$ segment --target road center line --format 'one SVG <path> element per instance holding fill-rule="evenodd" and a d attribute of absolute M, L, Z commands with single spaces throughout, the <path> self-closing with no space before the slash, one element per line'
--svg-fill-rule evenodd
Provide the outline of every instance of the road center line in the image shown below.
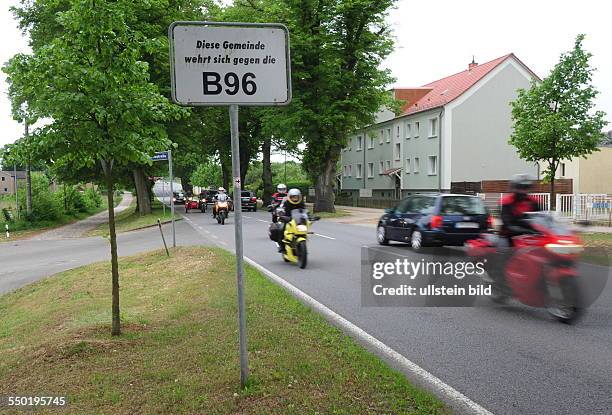
<path fill-rule="evenodd" d="M 328 239 L 332 240 L 336 240 L 336 238 L 320 234 L 316 233 L 314 235 Z"/>

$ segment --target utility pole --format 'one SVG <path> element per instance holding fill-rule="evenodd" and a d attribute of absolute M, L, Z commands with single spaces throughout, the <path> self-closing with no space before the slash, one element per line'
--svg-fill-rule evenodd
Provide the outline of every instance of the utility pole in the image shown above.
<path fill-rule="evenodd" d="M 24 123 L 25 127 L 26 153 L 26 158 L 27 156 L 26 163 L 26 212 L 28 216 L 32 214 L 32 200 L 31 177 L 31 169 L 29 152 L 28 147 L 29 131 L 29 127 L 27 118 L 25 118 Z"/>
<path fill-rule="evenodd" d="M 18 186 L 17 167 L 15 163 L 14 166 L 14 188 L 15 192 L 16 212 L 16 217 L 18 221 L 20 216 L 19 207 L 18 190 Z"/>

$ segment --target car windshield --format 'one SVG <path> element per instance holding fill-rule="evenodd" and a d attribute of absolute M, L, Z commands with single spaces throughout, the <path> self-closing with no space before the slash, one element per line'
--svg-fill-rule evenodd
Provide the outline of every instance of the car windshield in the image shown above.
<path fill-rule="evenodd" d="M 241 194 L 242 197 L 251 197 L 251 195 L 249 191 L 242 191 Z"/>
<path fill-rule="evenodd" d="M 481 215 L 486 214 L 485 206 L 480 198 L 471 196 L 444 196 L 442 199 L 442 203 L 440 213 L 443 215 Z"/>

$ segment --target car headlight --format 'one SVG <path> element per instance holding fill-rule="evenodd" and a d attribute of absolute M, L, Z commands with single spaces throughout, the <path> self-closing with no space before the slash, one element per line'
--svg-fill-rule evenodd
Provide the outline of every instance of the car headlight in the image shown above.
<path fill-rule="evenodd" d="M 577 244 L 556 244 L 552 243 L 547 245 L 546 243 L 545 248 L 552 252 L 556 254 L 563 255 L 568 255 L 577 254 L 581 253 L 584 249 L 583 245 Z"/>
<path fill-rule="evenodd" d="M 307 232 L 308 229 L 306 225 L 297 225 L 296 229 L 298 230 L 296 231 L 303 232 Z"/>

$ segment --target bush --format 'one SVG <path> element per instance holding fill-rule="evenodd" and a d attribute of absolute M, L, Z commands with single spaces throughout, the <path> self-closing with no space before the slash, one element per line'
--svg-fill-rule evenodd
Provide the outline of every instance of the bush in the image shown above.
<path fill-rule="evenodd" d="M 32 213 L 25 216 L 28 222 L 57 221 L 63 216 L 63 208 L 60 201 L 50 189 L 50 182 L 46 175 L 39 173 L 32 173 L 31 179 L 32 195 Z M 26 203 L 26 191 L 25 186 L 21 186 L 18 193 L 20 209 L 25 213 Z"/>
<path fill-rule="evenodd" d="M 101 194 L 97 190 L 93 188 L 87 188 L 83 194 L 85 201 L 88 210 L 93 210 L 99 208 L 103 202 Z"/>

